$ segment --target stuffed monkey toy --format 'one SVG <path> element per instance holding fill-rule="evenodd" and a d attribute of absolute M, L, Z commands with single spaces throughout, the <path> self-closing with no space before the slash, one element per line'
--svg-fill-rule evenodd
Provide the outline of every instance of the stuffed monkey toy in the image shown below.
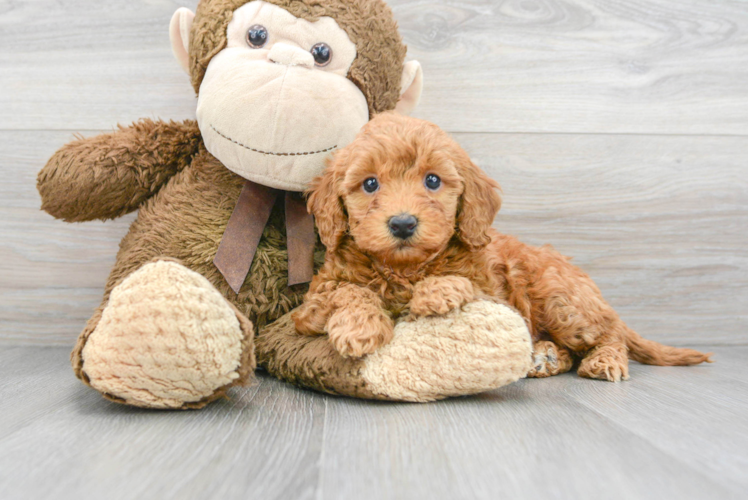
<path fill-rule="evenodd" d="M 101 303 L 81 334 L 71 357 L 75 375 L 111 401 L 149 408 L 199 408 L 226 394 L 230 387 L 251 382 L 257 362 L 278 378 L 323 392 L 366 398 L 413 401 L 426 401 L 490 390 L 523 377 L 531 367 L 531 341 L 522 317 L 508 307 L 481 300 L 445 315 L 398 323 L 392 343 L 359 358 L 341 356 L 325 337 L 300 336 L 287 313 L 300 304 L 314 271 L 324 261 L 324 251 L 300 194 L 323 169 L 327 157 L 350 142 L 372 115 L 393 109 L 406 114 L 416 106 L 422 87 L 422 70 L 416 61 L 404 63 L 405 49 L 390 9 L 380 0 L 201 0 L 195 14 L 181 7 L 169 26 L 173 50 L 198 95 L 196 119 L 182 122 L 142 120 L 108 134 L 76 140 L 58 150 L 37 177 L 44 211 L 68 222 L 112 219 L 138 209 L 138 216 L 123 239 Z"/>

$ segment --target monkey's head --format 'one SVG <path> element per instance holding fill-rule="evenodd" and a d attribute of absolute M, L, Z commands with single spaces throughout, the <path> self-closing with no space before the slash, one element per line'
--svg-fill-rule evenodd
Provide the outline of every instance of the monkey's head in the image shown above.
<path fill-rule="evenodd" d="M 207 149 L 229 169 L 249 180 L 278 189 L 301 191 L 323 170 L 328 154 L 349 144 L 361 128 L 375 114 L 394 109 L 407 114 L 416 106 L 422 87 L 421 65 L 414 61 L 404 64 L 405 49 L 390 9 L 380 0 L 201 0 L 195 14 L 182 7 L 172 18 L 170 30 L 173 51 L 181 66 L 189 73 L 198 96 L 197 119 Z"/>

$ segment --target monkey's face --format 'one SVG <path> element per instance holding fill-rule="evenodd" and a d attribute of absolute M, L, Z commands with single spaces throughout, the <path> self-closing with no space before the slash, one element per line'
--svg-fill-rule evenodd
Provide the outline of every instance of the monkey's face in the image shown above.
<path fill-rule="evenodd" d="M 235 10 L 227 31 L 227 46 L 210 60 L 200 88 L 197 112 L 198 123 L 207 149 L 232 171 L 257 183 L 281 189 L 301 191 L 322 171 L 329 153 L 350 143 L 369 117 L 367 100 L 357 86 L 346 77 L 356 55 L 356 46 L 332 18 L 324 16 L 314 23 L 296 17 L 283 8 L 260 1 L 252 1 Z"/>

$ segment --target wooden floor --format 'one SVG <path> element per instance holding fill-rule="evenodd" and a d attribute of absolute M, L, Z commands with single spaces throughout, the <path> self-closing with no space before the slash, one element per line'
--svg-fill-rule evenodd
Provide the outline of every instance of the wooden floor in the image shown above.
<path fill-rule="evenodd" d="M 242 499 L 416 499 L 543 499 L 547 498 L 592 499 L 715 499 L 746 498 L 748 479 L 748 347 L 718 348 L 714 365 L 686 368 L 659 368 L 632 364 L 632 380 L 618 384 L 582 379 L 572 374 L 541 380 L 527 380 L 483 395 L 424 405 L 369 402 L 322 395 L 298 389 L 263 375 L 253 387 L 233 392 L 230 400 L 219 402 L 201 411 L 163 412 L 134 409 L 109 403 L 73 378 L 63 348 L 16 347 L 0 349 L 0 497 L 4 499 Z"/>
<path fill-rule="evenodd" d="M 67 361 L 69 348 L 98 303 L 117 248 L 134 215 L 106 223 L 64 224 L 41 212 L 34 178 L 49 156 L 77 133 L 90 136 L 144 117 L 183 119 L 194 117 L 196 98 L 170 53 L 168 19 L 179 5 L 194 9 L 198 0 L 0 0 L 0 405 L 0 499 L 305 498 L 502 498 L 627 499 L 748 498 L 748 25 L 748 1 L 739 0 L 390 0 L 412 58 L 423 63 L 426 90 L 416 114 L 447 129 L 504 189 L 504 204 L 495 226 L 532 244 L 552 243 L 590 274 L 630 326 L 658 341 L 716 351 L 717 364 L 687 369 L 632 366 L 632 381 L 615 385 L 565 376 L 544 380 L 527 380 L 488 394 L 427 405 L 373 403 L 314 394 L 261 375 L 257 384 L 199 412 L 151 412 L 114 406 L 75 380 Z"/>

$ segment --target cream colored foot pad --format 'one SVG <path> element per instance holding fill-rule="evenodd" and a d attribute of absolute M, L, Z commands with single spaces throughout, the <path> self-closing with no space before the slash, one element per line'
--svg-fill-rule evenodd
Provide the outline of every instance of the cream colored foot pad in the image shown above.
<path fill-rule="evenodd" d="M 88 339 L 82 352 L 83 370 L 96 390 L 124 399 L 129 404 L 159 408 L 179 407 L 184 403 L 204 399 L 239 377 L 238 371 L 241 358 L 243 333 L 235 313 L 222 296 L 205 278 L 175 262 L 161 261 L 147 264 L 127 278 L 113 290 L 100 322 Z"/>
<path fill-rule="evenodd" d="M 377 394 L 408 401 L 426 401 L 482 392 L 506 385 L 524 377 L 532 367 L 532 343 L 525 323 L 521 316 L 509 307 L 486 301 L 476 301 L 441 317 L 430 317 L 411 322 L 402 322 L 397 325 L 394 338 L 391 342 L 365 358 L 362 373 L 368 388 Z"/>

